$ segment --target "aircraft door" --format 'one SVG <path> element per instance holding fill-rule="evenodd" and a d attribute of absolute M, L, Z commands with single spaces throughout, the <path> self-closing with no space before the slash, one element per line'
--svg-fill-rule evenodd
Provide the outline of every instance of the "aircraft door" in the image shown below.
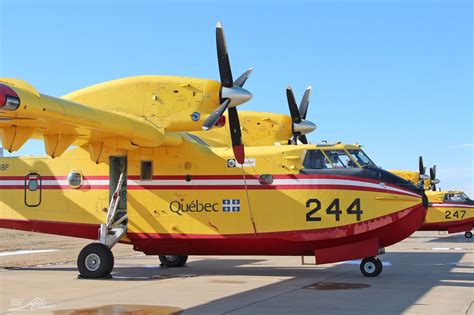
<path fill-rule="evenodd" d="M 110 201 L 118 185 L 121 173 L 124 173 L 123 184 L 120 193 L 120 200 L 117 207 L 116 221 L 121 217 L 127 213 L 127 157 L 110 157 L 110 161 L 109 188 L 109 201 Z"/>
<path fill-rule="evenodd" d="M 42 180 L 41 176 L 37 173 L 31 173 L 25 176 L 24 185 L 24 202 L 26 206 L 31 207 L 36 207 L 40 205 L 42 200 Z"/>

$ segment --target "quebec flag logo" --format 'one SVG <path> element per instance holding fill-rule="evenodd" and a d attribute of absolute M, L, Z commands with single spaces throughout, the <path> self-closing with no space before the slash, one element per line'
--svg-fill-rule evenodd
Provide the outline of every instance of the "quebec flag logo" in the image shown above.
<path fill-rule="evenodd" d="M 240 212 L 240 199 L 224 199 L 222 202 L 223 212 Z"/>

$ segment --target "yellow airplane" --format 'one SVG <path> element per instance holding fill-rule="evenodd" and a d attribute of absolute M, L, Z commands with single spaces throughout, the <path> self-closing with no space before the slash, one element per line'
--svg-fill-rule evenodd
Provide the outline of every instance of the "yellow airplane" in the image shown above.
<path fill-rule="evenodd" d="M 451 234 L 452 233 L 465 232 L 465 238 L 472 238 L 472 233 L 471 231 L 474 225 L 474 201 L 469 198 L 463 191 L 437 191 L 435 190 L 426 192 L 429 202 L 429 206 L 426 217 L 426 223 L 422 226 L 420 230 L 439 231 L 446 231 Z"/>
<path fill-rule="evenodd" d="M 18 157 L 0 158 L 0 227 L 84 238 L 97 241 L 81 249 L 77 262 L 80 275 L 85 278 L 104 278 L 112 272 L 114 259 L 111 249 L 117 242 L 131 244 L 135 250 L 150 255 L 158 255 L 163 265 L 170 267 L 183 266 L 190 255 L 314 255 L 317 264 L 363 258 L 359 269 L 366 276 L 377 276 L 383 269 L 378 256 L 389 246 L 409 236 L 422 225 L 426 212 L 427 202 L 424 191 L 410 182 L 377 167 L 358 145 L 334 144 L 306 144 L 304 134 L 314 129 L 315 125 L 305 120 L 310 91 L 306 92 L 298 110 L 291 88 L 287 92 L 292 115 L 237 113 L 237 106 L 249 100 L 252 94 L 243 88 L 251 69 L 233 81 L 222 25 L 218 24 L 215 31 L 221 81 L 169 76 L 139 76 L 102 83 L 73 92 L 60 98 L 41 94 L 23 80 L 0 78 L 0 126 L 4 147 L 10 152 L 16 151 L 30 138 L 43 139 L 48 157 Z M 244 151 L 243 130 L 247 146 Z"/>
<path fill-rule="evenodd" d="M 424 165 L 422 156 L 419 156 L 419 160 L 418 167 L 419 168 L 418 172 L 414 171 L 402 170 L 391 170 L 389 171 L 417 185 L 423 186 L 425 190 L 430 190 L 434 187 L 441 182 L 436 177 L 436 164 L 430 170 L 430 174 L 426 176 L 426 168 Z"/>
<path fill-rule="evenodd" d="M 423 160 L 421 156 L 419 158 L 419 172 L 405 171 L 396 170 L 391 172 L 416 184 L 423 184 L 429 203 L 426 217 L 426 221 L 420 229 L 427 231 L 446 231 L 451 234 L 452 233 L 465 232 L 465 238 L 472 238 L 472 229 L 474 225 L 474 201 L 469 198 L 463 191 L 437 191 L 436 186 L 440 182 L 436 177 L 436 164 L 430 170 L 429 176 L 425 176 L 426 169 L 423 165 Z"/>

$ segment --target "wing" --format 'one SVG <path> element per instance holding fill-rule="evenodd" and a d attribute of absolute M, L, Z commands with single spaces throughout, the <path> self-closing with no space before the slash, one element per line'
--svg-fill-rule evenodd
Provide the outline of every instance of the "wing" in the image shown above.
<path fill-rule="evenodd" d="M 275 145 L 276 143 L 287 144 L 292 135 L 292 121 L 290 116 L 282 114 L 246 111 L 239 111 L 239 116 L 242 132 L 243 141 L 245 146 L 258 146 Z M 229 125 L 226 123 L 222 128 L 214 128 L 208 131 L 192 132 L 212 146 L 230 146 L 230 136 Z M 227 114 L 225 114 L 225 121 L 228 121 Z"/>
<path fill-rule="evenodd" d="M 90 152 L 92 161 L 100 162 L 112 151 L 129 150 L 141 147 L 154 147 L 162 145 L 176 145 L 182 142 L 180 131 L 200 130 L 201 126 L 192 120 L 192 113 L 197 112 L 205 116 L 212 112 L 218 101 L 219 83 L 208 80 L 173 77 L 146 76 L 118 80 L 80 90 L 60 98 L 50 96 L 40 93 L 28 83 L 14 79 L 0 79 L 0 128 L 2 135 L 4 148 L 11 152 L 18 150 L 29 138 L 44 139 L 46 153 L 53 158 L 60 156 L 70 145 L 83 146 Z"/>

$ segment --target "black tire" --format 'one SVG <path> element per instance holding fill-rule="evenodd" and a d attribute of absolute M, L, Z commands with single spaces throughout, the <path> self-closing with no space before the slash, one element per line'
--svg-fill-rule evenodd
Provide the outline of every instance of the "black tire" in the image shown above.
<path fill-rule="evenodd" d="M 473 235 L 471 231 L 467 231 L 466 233 L 465 231 L 465 238 L 472 238 Z"/>
<path fill-rule="evenodd" d="M 375 257 L 367 257 L 369 258 L 364 258 L 361 262 L 360 266 L 360 270 L 363 275 L 367 277 L 375 277 L 379 275 L 382 271 L 383 269 L 383 265 L 381 260 Z"/>
<path fill-rule="evenodd" d="M 187 255 L 180 256 L 176 255 L 161 255 L 160 254 L 159 259 L 161 263 L 161 266 L 168 267 L 182 267 L 186 264 L 188 257 Z"/>
<path fill-rule="evenodd" d="M 77 266 L 81 277 L 83 278 L 94 279 L 103 278 L 109 275 L 112 271 L 114 264 L 114 257 L 112 252 L 106 245 L 99 243 L 91 243 L 84 247 L 81 251 L 78 256 L 77 262 Z"/>

